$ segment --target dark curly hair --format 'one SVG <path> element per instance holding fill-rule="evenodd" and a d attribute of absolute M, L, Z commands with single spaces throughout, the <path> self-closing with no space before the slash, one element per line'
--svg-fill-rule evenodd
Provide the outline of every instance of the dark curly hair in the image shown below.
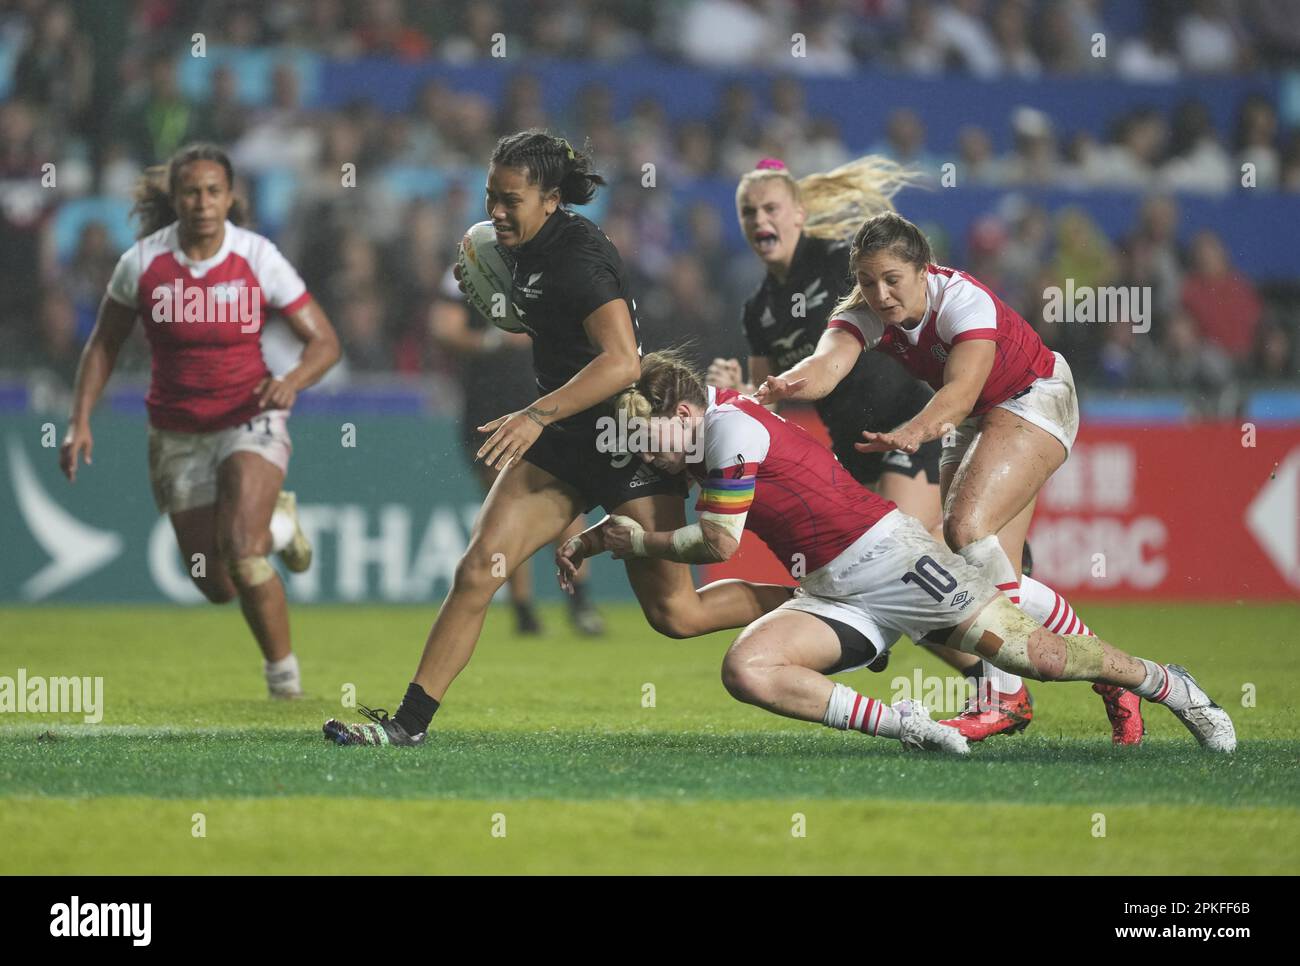
<path fill-rule="evenodd" d="M 606 180 L 592 170 L 589 140 L 581 150 L 574 149 L 567 140 L 540 130 L 529 130 L 505 136 L 498 141 L 490 160 L 495 165 L 527 169 L 529 184 L 538 184 L 544 194 L 552 190 L 558 190 L 562 204 L 580 205 L 589 203 L 595 195 L 597 188 L 606 184 Z"/>
<path fill-rule="evenodd" d="M 225 169 L 228 185 L 234 186 L 233 167 L 226 153 L 218 146 L 208 143 L 197 143 L 183 147 L 175 153 L 166 165 L 153 166 L 147 169 L 137 182 L 131 216 L 137 219 L 140 226 L 137 237 L 145 237 L 177 220 L 177 215 L 172 203 L 181 171 L 186 165 L 198 161 L 211 161 L 219 164 Z M 227 217 L 233 224 L 242 225 L 247 222 L 247 215 L 241 200 L 235 198 Z"/>

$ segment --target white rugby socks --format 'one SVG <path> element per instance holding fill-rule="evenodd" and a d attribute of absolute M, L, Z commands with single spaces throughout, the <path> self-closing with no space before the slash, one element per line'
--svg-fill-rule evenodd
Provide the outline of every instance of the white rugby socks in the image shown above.
<path fill-rule="evenodd" d="M 1020 582 L 1020 607 L 1027 615 L 1050 631 L 1057 634 L 1076 634 L 1088 636 L 1096 636 L 1077 615 L 1068 601 L 1052 588 L 1026 575 Z"/>
<path fill-rule="evenodd" d="M 969 562 L 982 570 L 985 576 L 1016 605 L 1021 605 L 1020 584 L 1016 578 L 1015 570 L 1002 548 L 995 535 L 989 535 L 960 549 L 958 553 Z M 982 661 L 981 675 L 988 679 L 996 693 L 1013 694 L 1021 690 L 1023 682 L 1020 677 L 998 668 L 987 661 Z"/>
<path fill-rule="evenodd" d="M 291 653 L 286 657 L 278 661 L 266 661 L 264 665 L 265 674 L 269 692 L 272 697 L 289 697 L 301 694 L 301 688 L 299 667 L 296 655 Z"/>
<path fill-rule="evenodd" d="M 1141 658 L 1136 658 L 1146 668 L 1146 676 L 1141 685 L 1131 688 L 1134 693 L 1147 700 L 1162 704 L 1174 710 L 1181 710 L 1190 705 L 1190 694 L 1186 682 L 1180 677 L 1170 673 L 1164 665 Z"/>
<path fill-rule="evenodd" d="M 840 730 L 857 730 L 870 735 L 889 738 L 898 738 L 901 734 L 902 716 L 893 708 L 875 699 L 864 697 L 848 686 L 835 683 L 823 721 L 826 726 Z"/>

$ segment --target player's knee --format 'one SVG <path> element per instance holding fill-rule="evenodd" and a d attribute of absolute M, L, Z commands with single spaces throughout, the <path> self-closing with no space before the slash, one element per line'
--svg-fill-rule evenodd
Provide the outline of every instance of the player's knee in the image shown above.
<path fill-rule="evenodd" d="M 987 536 L 990 531 L 978 514 L 959 511 L 949 515 L 943 522 L 943 535 L 948 546 L 954 550 L 959 550 Z"/>
<path fill-rule="evenodd" d="M 276 575 L 274 569 L 267 558 L 261 555 L 250 555 L 250 556 L 228 559 L 226 563 L 227 572 L 235 589 L 241 591 L 257 587 L 274 579 Z"/>
<path fill-rule="evenodd" d="M 643 606 L 646 618 L 651 627 L 660 634 L 673 639 L 687 639 L 698 635 L 699 631 L 697 623 L 689 612 L 679 606 L 675 606 L 670 602 L 659 602 Z"/>
<path fill-rule="evenodd" d="M 453 593 L 479 600 L 485 607 L 510 575 L 512 568 L 508 568 L 502 554 L 493 554 L 474 543 L 457 564 L 453 581 Z"/>
<path fill-rule="evenodd" d="M 733 646 L 724 659 L 721 671 L 722 682 L 728 693 L 743 703 L 759 704 L 763 702 L 763 694 L 767 681 L 767 676 L 752 655 Z"/>

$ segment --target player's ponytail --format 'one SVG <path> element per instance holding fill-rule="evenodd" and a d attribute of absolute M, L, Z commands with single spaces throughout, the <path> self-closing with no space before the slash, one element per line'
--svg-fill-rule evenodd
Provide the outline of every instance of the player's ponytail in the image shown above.
<path fill-rule="evenodd" d="M 861 257 L 885 250 L 905 263 L 922 270 L 933 261 L 932 249 L 925 235 L 916 225 L 897 213 L 890 211 L 875 215 L 863 223 L 854 236 L 849 258 L 850 267 L 855 266 Z M 864 305 L 865 299 L 856 281 L 851 292 L 834 307 L 831 318 L 843 312 Z"/>
<path fill-rule="evenodd" d="M 201 143 L 185 146 L 175 153 L 166 165 L 150 166 L 138 180 L 134 192 L 134 204 L 130 214 L 139 222 L 138 237 L 145 237 L 177 220 L 177 215 L 172 202 L 181 171 L 187 164 L 197 161 L 210 161 L 220 164 L 225 170 L 228 183 L 233 189 L 234 183 L 233 167 L 226 153 L 214 144 Z M 242 202 L 236 197 L 226 217 L 236 225 L 245 225 L 247 218 Z"/>
<path fill-rule="evenodd" d="M 615 401 L 616 409 L 622 412 L 627 422 L 634 418 L 644 419 L 670 415 L 681 402 L 688 402 L 702 407 L 707 405 L 707 392 L 703 378 L 691 365 L 686 356 L 678 349 L 665 349 L 646 355 L 641 361 L 641 375 L 635 385 L 618 396 Z"/>
<path fill-rule="evenodd" d="M 787 185 L 796 203 L 803 206 L 807 215 L 803 231 L 813 237 L 830 240 L 848 239 L 864 219 L 881 212 L 895 210 L 892 200 L 901 188 L 920 182 L 919 172 L 906 168 L 883 156 L 867 155 L 824 173 L 814 173 L 796 181 L 782 161 L 764 158 L 755 170 L 748 172 L 740 179 L 736 195 L 738 207 L 748 187 L 760 181 L 779 180 Z"/>
<path fill-rule="evenodd" d="M 606 180 L 593 171 L 589 140 L 581 149 L 576 149 L 565 139 L 540 130 L 530 130 L 502 137 L 498 142 L 490 159 L 493 164 L 527 169 L 529 184 L 538 184 L 543 195 L 557 189 L 562 205 L 585 205 L 594 198 L 597 188 L 606 184 Z"/>

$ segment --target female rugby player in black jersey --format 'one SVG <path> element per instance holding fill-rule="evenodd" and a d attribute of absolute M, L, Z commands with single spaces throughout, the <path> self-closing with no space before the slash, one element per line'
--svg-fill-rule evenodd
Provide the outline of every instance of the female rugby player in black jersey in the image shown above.
<path fill-rule="evenodd" d="M 532 405 L 481 426 L 487 437 L 477 455 L 487 465 L 501 470 L 477 518 L 468 547 L 427 640 L 417 671 L 394 717 L 362 708 L 372 723 L 348 724 L 332 719 L 323 726 L 327 737 L 341 744 L 418 744 L 448 687 L 472 656 L 490 600 L 504 581 L 537 550 L 555 539 L 576 516 L 599 505 L 652 531 L 686 527 L 682 483 L 627 453 L 601 452 L 599 417 L 615 415 L 612 399 L 638 380 L 640 349 L 634 303 L 620 254 L 597 226 L 568 207 L 588 203 L 604 180 L 591 170 L 589 158 L 561 138 L 532 130 L 503 137 L 495 148 L 487 174 L 486 207 L 501 244 L 513 253 L 514 307 L 533 340 L 533 366 L 541 396 Z M 696 590 L 688 564 L 640 557 L 626 561 L 629 580 L 651 625 L 667 636 L 682 638 L 745 625 L 789 599 L 788 588 L 727 580 Z"/>
<path fill-rule="evenodd" d="M 865 218 L 893 207 L 891 199 L 910 179 L 910 172 L 879 156 L 867 156 L 823 174 L 813 174 L 796 181 L 781 160 L 766 159 L 740 179 L 736 195 L 737 212 L 744 238 L 768 270 L 762 283 L 743 308 L 743 325 L 750 345 L 749 386 L 744 383 L 737 360 L 715 360 L 709 371 L 709 383 L 750 393 L 770 375 L 784 372 L 815 351 L 835 304 L 854 287 L 849 264 L 850 239 Z M 835 455 L 856 480 L 893 502 L 943 540 L 939 477 L 940 439 L 923 444 L 917 452 L 861 453 L 854 448 L 863 431 L 887 432 L 913 418 L 928 403 L 934 392 L 882 353 L 862 352 L 848 375 L 815 406 L 829 433 Z M 977 695 L 953 723 L 968 739 L 977 741 L 994 734 L 1024 729 L 1032 718 L 1032 704 L 1019 678 L 969 654 L 927 645 L 931 651 L 977 683 Z M 1024 575 L 1018 594 L 1008 595 L 1040 624 L 1074 611 L 1052 588 Z M 1135 697 L 1101 688 L 1115 743 L 1132 744 L 1141 740 L 1142 724 Z M 992 685 L 981 703 L 978 686 L 982 677 Z"/>
<path fill-rule="evenodd" d="M 468 457 L 473 462 L 484 438 L 478 428 L 499 415 L 503 408 L 527 405 L 537 394 L 531 367 L 531 339 L 525 334 L 505 332 L 483 317 L 466 299 L 449 268 L 428 314 L 431 334 L 441 347 L 455 354 L 464 403 L 461 424 L 461 440 Z M 509 591 L 515 615 L 516 632 L 521 635 L 541 635 L 543 627 L 535 609 L 530 567 L 522 565 L 509 579 Z M 569 596 L 569 620 L 575 631 L 584 636 L 596 637 L 604 634 L 605 621 L 593 603 L 585 579 L 581 576 L 573 584 L 574 593 Z M 499 472 L 478 462 L 474 468 L 486 495 Z M 578 516 L 560 538 L 562 542 L 582 531 L 584 520 Z"/>

